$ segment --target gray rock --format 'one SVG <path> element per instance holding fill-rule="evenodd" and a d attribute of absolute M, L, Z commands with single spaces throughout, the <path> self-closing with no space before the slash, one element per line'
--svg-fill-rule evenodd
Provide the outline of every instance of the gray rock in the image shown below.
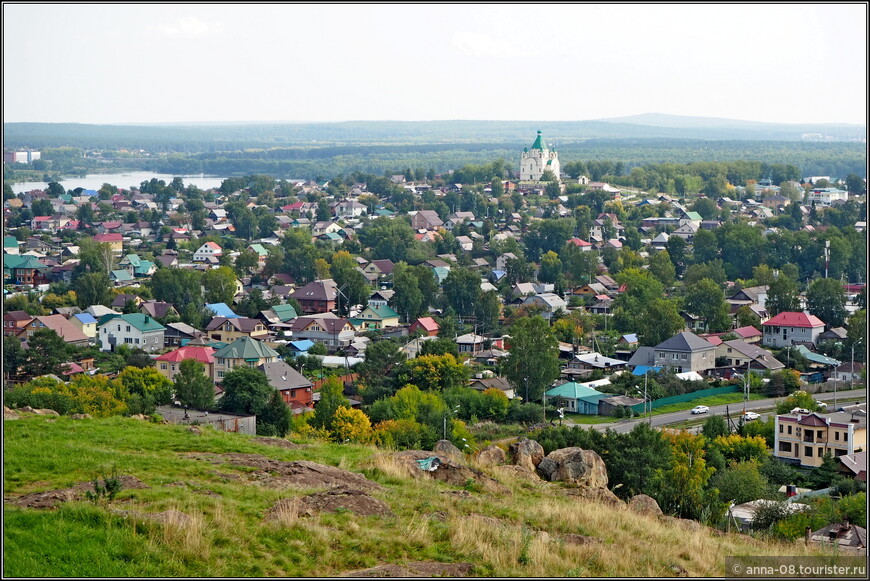
<path fill-rule="evenodd" d="M 483 449 L 478 455 L 477 459 L 480 464 L 486 466 L 496 466 L 504 464 L 506 460 L 506 452 L 494 444 Z"/>
<path fill-rule="evenodd" d="M 545 456 L 543 448 L 538 442 L 525 438 L 523 438 L 518 441 L 511 444 L 509 448 L 512 464 L 525 467 L 533 472 L 544 457 Z"/>
<path fill-rule="evenodd" d="M 607 474 L 605 464 L 597 453 L 577 447 L 571 447 L 553 451 L 538 463 L 537 469 L 542 478 L 551 481 L 560 481 L 588 488 L 607 488 Z"/>
<path fill-rule="evenodd" d="M 433 451 L 437 453 L 441 453 L 459 458 L 462 458 L 463 456 L 462 452 L 453 444 L 448 440 L 440 440 L 434 445 Z"/>
<path fill-rule="evenodd" d="M 628 507 L 637 512 L 644 514 L 649 514 L 657 516 L 663 514 L 656 500 L 649 496 L 644 494 L 639 494 L 630 498 L 628 502 Z"/>

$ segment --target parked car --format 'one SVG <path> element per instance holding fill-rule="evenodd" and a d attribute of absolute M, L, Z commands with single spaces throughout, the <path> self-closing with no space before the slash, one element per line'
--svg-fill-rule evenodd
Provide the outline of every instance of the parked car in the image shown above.
<path fill-rule="evenodd" d="M 708 413 L 709 411 L 709 406 L 700 405 L 693 408 L 692 407 L 691 413 L 694 414 L 699 414 Z"/>
<path fill-rule="evenodd" d="M 814 402 L 816 403 L 818 407 L 822 410 L 827 410 L 828 405 L 824 402 L 816 400 L 818 401 Z"/>
<path fill-rule="evenodd" d="M 797 407 L 791 410 L 790 413 L 808 414 L 810 413 L 808 409 Z"/>
<path fill-rule="evenodd" d="M 745 421 L 750 421 L 757 420 L 760 416 L 757 412 L 747 411 L 743 416 Z"/>

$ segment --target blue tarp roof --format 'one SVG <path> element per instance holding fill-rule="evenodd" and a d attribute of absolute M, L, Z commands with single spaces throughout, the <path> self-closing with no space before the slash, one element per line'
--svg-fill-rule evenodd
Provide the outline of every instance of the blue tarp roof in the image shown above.
<path fill-rule="evenodd" d="M 644 375 L 647 371 L 651 371 L 655 373 L 661 370 L 663 368 L 659 366 L 654 367 L 643 365 L 639 365 L 633 370 L 632 374 L 636 376 L 640 376 Z"/>
<path fill-rule="evenodd" d="M 230 318 L 240 318 L 240 316 L 234 313 L 229 306 L 224 303 L 215 303 L 211 304 L 206 304 L 206 307 L 215 313 L 215 316 L 220 316 Z"/>
<path fill-rule="evenodd" d="M 314 342 L 306 339 L 307 340 L 292 341 L 289 343 L 294 350 L 301 352 L 307 352 L 314 344 Z"/>

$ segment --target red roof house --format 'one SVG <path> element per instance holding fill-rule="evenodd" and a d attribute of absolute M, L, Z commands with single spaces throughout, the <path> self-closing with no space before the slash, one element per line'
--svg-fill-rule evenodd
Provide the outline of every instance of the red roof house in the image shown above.
<path fill-rule="evenodd" d="M 801 312 L 783 312 L 762 323 L 763 335 L 762 344 L 777 347 L 784 347 L 800 343 L 806 343 L 817 344 L 819 335 L 824 332 L 825 323 L 813 315 Z"/>

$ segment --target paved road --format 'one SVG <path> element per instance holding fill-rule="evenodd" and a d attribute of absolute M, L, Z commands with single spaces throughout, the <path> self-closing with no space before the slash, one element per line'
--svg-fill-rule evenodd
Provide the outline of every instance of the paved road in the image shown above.
<path fill-rule="evenodd" d="M 692 419 L 700 419 L 710 415 L 725 415 L 727 407 L 732 419 L 736 421 L 743 409 L 743 404 L 739 403 L 711 406 L 708 414 L 700 415 L 692 415 L 689 410 L 650 416 L 650 423 L 654 427 L 683 422 Z M 836 395 L 837 407 L 866 401 L 866 388 L 847 391 L 839 391 Z M 646 419 L 634 418 L 636 419 L 604 424 L 591 424 L 590 426 L 598 430 L 603 430 L 611 428 L 620 433 L 630 432 L 634 425 Z M 745 410 L 760 410 L 774 407 L 778 398 L 748 401 Z M 828 403 L 828 409 L 832 411 L 836 409 L 833 403 L 835 396 L 833 392 L 813 394 L 815 399 Z M 766 419 L 766 414 L 762 414 L 760 420 Z M 586 427 L 582 424 L 574 424 L 580 427 Z"/>

